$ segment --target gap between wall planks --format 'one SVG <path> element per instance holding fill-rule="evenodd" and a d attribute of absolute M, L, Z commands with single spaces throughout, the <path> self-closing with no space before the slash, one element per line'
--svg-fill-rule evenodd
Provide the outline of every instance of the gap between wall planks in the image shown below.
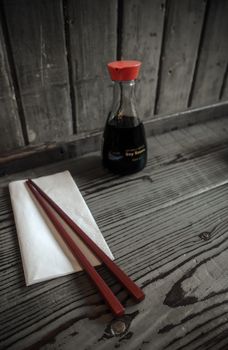
<path fill-rule="evenodd" d="M 223 82 L 221 87 L 220 96 L 220 100 L 224 100 L 228 99 L 228 64 L 227 62 L 226 70 L 223 78 Z"/>
<path fill-rule="evenodd" d="M 73 63 L 71 59 L 71 53 L 70 55 L 71 50 L 70 39 L 70 24 L 71 24 L 69 15 L 68 6 L 68 0 L 62 0 L 63 11 L 64 21 L 64 30 L 66 46 L 66 56 L 68 67 L 69 90 L 71 107 L 72 117 L 72 128 L 73 134 L 77 134 L 77 121 L 76 108 L 76 104 L 74 92 L 73 87 L 73 73 L 72 75 L 73 69 Z"/>

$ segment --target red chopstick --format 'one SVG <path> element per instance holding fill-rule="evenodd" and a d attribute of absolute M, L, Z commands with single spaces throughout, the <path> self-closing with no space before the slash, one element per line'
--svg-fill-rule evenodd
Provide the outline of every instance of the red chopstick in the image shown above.
<path fill-rule="evenodd" d="M 66 213 L 46 194 L 39 186 L 29 179 L 27 182 L 33 186 L 48 203 L 59 215 L 71 228 L 84 242 L 98 258 L 102 262 L 104 263 L 117 279 L 134 298 L 138 301 L 142 301 L 145 297 L 144 293 L 133 281 L 130 277 L 126 275 L 127 274 L 105 254 L 102 249 L 100 249 L 97 245 Z"/>
<path fill-rule="evenodd" d="M 85 270 L 101 294 L 115 316 L 123 316 L 125 309 L 116 297 L 108 286 L 88 260 L 67 232 L 59 220 L 54 214 L 48 205 L 46 201 L 41 195 L 35 188 L 35 186 L 33 186 L 31 181 L 26 181 L 27 185 L 54 226 L 68 247 L 79 262 L 80 264 Z"/>

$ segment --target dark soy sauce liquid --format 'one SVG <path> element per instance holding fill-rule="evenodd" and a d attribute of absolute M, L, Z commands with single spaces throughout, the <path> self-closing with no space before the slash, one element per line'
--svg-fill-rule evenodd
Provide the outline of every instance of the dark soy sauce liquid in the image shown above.
<path fill-rule="evenodd" d="M 114 118 L 111 123 L 107 123 L 104 131 L 103 154 L 103 165 L 111 171 L 115 173 L 124 174 L 128 174 L 140 171 L 145 167 L 147 159 L 147 150 L 145 134 L 144 127 L 142 123 L 136 126 L 132 126 L 132 117 L 124 117 L 120 122 Z"/>

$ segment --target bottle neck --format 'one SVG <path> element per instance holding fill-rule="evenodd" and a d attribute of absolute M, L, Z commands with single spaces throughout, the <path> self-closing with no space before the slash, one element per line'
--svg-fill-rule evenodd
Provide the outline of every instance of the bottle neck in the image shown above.
<path fill-rule="evenodd" d="M 113 105 L 111 115 L 116 118 L 120 119 L 124 117 L 136 117 L 137 119 L 137 114 L 135 106 L 135 82 L 134 80 L 132 81 L 116 81 L 114 82 L 114 86 Z"/>

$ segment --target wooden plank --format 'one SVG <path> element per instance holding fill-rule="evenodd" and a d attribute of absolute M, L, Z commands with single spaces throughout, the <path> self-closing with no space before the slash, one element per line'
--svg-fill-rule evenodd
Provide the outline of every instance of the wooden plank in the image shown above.
<path fill-rule="evenodd" d="M 7 174 L 10 174 L 43 165 L 53 163 L 59 160 L 82 156 L 92 152 L 99 151 L 97 155 L 100 161 L 100 148 L 102 135 L 102 131 L 95 132 L 83 133 L 69 137 L 67 142 L 57 143 L 51 143 L 34 146 L 28 146 L 16 151 L 10 152 L 5 152 L 0 158 L 0 177 Z M 144 122 L 147 136 L 156 135 L 169 131 L 174 130 L 199 123 L 205 122 L 211 119 L 220 119 L 225 122 L 228 111 L 228 102 L 224 102 L 209 106 L 194 109 L 190 109 L 186 111 L 170 115 L 164 115 Z M 154 155 L 154 150 L 151 151 Z"/>
<path fill-rule="evenodd" d="M 162 133 L 172 131 L 172 130 L 184 128 L 188 126 L 195 125 L 199 123 L 203 123 L 215 119 L 219 119 L 220 117 L 224 117 L 228 115 L 228 109 L 227 111 L 228 103 L 226 102 L 222 102 L 220 103 L 216 103 L 209 106 L 188 109 L 188 110 L 175 113 L 171 114 L 166 114 L 158 116 L 156 118 L 145 121 L 145 125 L 146 131 L 148 135 L 158 135 Z"/>
<path fill-rule="evenodd" d="M 227 140 L 228 124 L 227 118 L 222 121 L 218 122 L 212 122 L 205 125 L 191 127 L 186 130 L 174 131 L 169 134 L 160 135 L 159 137 L 149 139 L 148 145 L 149 149 L 149 153 L 153 155 L 148 161 L 147 167 L 143 172 L 127 177 L 120 179 L 114 175 L 108 173 L 102 168 L 99 157 L 96 155 L 79 160 L 75 160 L 54 164 L 48 167 L 33 170 L 33 176 L 38 176 L 63 170 L 67 168 L 71 171 L 82 192 L 86 196 L 88 204 L 92 207 L 95 206 L 93 212 L 101 224 L 107 226 L 110 222 L 114 221 L 118 222 L 118 218 L 123 212 L 124 217 L 129 217 L 136 214 L 138 206 L 143 212 L 153 210 L 159 206 L 164 206 L 168 200 L 175 200 L 182 196 L 186 196 L 191 195 L 191 191 L 197 191 L 202 185 L 206 188 L 217 181 L 222 182 L 226 181 L 227 165 L 223 160 L 227 152 L 228 146 Z M 109 192 L 112 187 L 112 193 L 113 205 L 109 208 Z M 31 170 L 26 173 L 18 174 L 17 178 L 29 177 Z M 125 199 L 118 202 L 119 192 Z M 14 175 L 7 180 L 13 180 Z M 170 181 L 173 176 L 176 181 Z M 95 205 L 99 200 L 99 206 Z M 163 189 L 161 194 L 159 188 Z M 103 210 L 104 206 L 106 209 L 105 213 Z M 83 172 L 83 176 L 79 175 Z"/>
<path fill-rule="evenodd" d="M 29 142 L 34 143 L 62 140 L 72 133 L 72 120 L 69 94 L 68 71 L 66 58 L 64 32 L 64 25 L 61 0 L 41 1 L 37 0 L 33 1 L 25 0 L 8 0 L 4 2 L 4 7 L 15 65 L 26 122 L 28 134 Z"/>
<path fill-rule="evenodd" d="M 217 151 L 225 152 L 227 145 L 228 119 L 226 117 L 221 119 L 198 125 L 191 126 L 186 129 L 177 130 L 150 138 L 148 140 L 149 155 L 148 164 L 144 171 L 147 175 L 147 170 L 149 165 L 149 171 L 153 171 L 154 167 L 170 164 L 182 163 L 186 160 L 201 156 L 206 156 L 209 151 L 213 153 Z M 101 162 L 100 153 L 95 152 L 81 158 L 63 161 L 59 163 L 53 163 L 49 162 L 49 165 L 43 166 L 36 168 L 29 169 L 20 173 L 4 176 L 0 178 L 0 187 L 13 180 L 31 176 L 43 176 L 67 169 L 72 173 L 80 187 L 84 191 L 88 190 L 87 194 L 89 194 L 89 187 L 101 190 L 118 183 L 119 177 L 108 172 L 102 167 Z M 136 182 L 140 176 L 143 181 L 144 175 L 139 174 L 132 175 Z M 50 150 L 46 148 L 46 154 Z M 87 174 L 81 177 L 81 173 Z M 17 162 L 13 157 L 12 161 Z M 105 186 L 100 189 L 100 185 Z M 26 161 L 22 159 L 23 163 Z M 110 182 L 112 179 L 114 182 Z"/>
<path fill-rule="evenodd" d="M 110 329 L 113 320 L 104 307 L 83 274 L 72 275 L 27 288 L 23 286 L 23 276 L 19 260 L 19 253 L 13 232 L 6 228 L 4 242 L 1 246 L 1 276 L 6 282 L 1 290 L 1 314 L 4 318 L 0 333 L 3 347 L 10 346 L 19 350 L 30 346 L 48 349 L 50 343 L 61 348 L 73 349 L 78 344 L 83 349 L 91 347 L 98 349 L 105 347 L 112 349 L 121 344 L 132 350 L 143 342 L 153 343 L 153 349 L 161 349 L 174 343 L 176 350 L 181 343 L 190 350 L 194 344 L 202 345 L 216 334 L 217 326 L 224 326 L 222 316 L 227 307 L 226 289 L 227 271 L 221 269 L 227 258 L 227 202 L 228 186 L 217 183 L 214 187 L 201 193 L 193 191 L 191 197 L 174 202 L 168 201 L 169 205 L 152 213 L 142 213 L 139 221 L 138 215 L 119 220 L 103 231 L 120 265 L 143 286 L 147 296 L 144 302 L 136 306 L 126 299 L 126 294 L 121 292 L 118 286 L 113 287 L 122 301 L 127 302 L 127 314 L 123 319 L 130 327 L 121 337 L 114 337 Z M 197 338 L 202 330 L 206 336 Z M 9 242 L 5 246 L 6 238 Z M 128 331 L 131 336 L 127 337 Z M 111 282 L 110 278 L 104 275 Z"/>
<path fill-rule="evenodd" d="M 227 64 L 226 69 L 224 73 L 223 82 L 221 87 L 219 99 L 223 101 L 228 100 L 228 61 Z"/>
<path fill-rule="evenodd" d="M 14 90 L 13 83 L 8 60 L 2 29 L 2 26 L 0 26 L 0 67 L 1 65 L 0 74 L 1 87 L 0 92 L 0 117 L 1 121 L 0 134 L 0 153 L 2 154 L 7 151 L 14 149 L 18 147 L 24 146 L 24 142 L 23 135 L 20 122 Z"/>
<path fill-rule="evenodd" d="M 165 5 L 163 0 L 157 0 L 153 1 L 147 0 L 140 1 L 134 0 L 123 1 L 123 26 L 121 36 L 122 40 L 121 49 L 122 59 L 136 59 L 142 61 L 142 66 L 136 91 L 137 103 L 137 108 L 139 116 L 143 119 L 147 119 L 153 116 L 154 110 L 159 63 L 162 39 Z"/>
<path fill-rule="evenodd" d="M 205 4 L 205 0 L 188 0 L 186 1 L 172 0 L 168 2 L 167 21 L 163 39 L 164 41 L 161 59 L 161 64 L 158 89 L 158 93 L 156 109 L 156 114 L 175 112 L 185 110 L 187 107 L 189 94 L 191 87 L 195 64 L 197 56 L 201 32 L 204 16 Z"/>
<path fill-rule="evenodd" d="M 209 6 L 205 26 L 201 49 L 200 48 L 198 64 L 196 68 L 196 72 L 191 101 L 191 106 L 197 106 L 208 105 L 217 102 L 219 99 L 220 92 L 227 63 L 228 49 L 227 37 L 228 33 L 228 23 L 227 19 L 228 13 L 228 3 L 224 0 L 219 1 L 209 1 Z"/>
<path fill-rule="evenodd" d="M 221 183 L 226 182 L 228 168 L 226 162 L 223 161 L 226 155 L 228 148 L 227 138 L 228 124 L 227 120 L 215 128 L 213 123 L 209 126 L 192 127 L 186 130 L 175 131 L 170 134 L 164 134 L 155 139 L 150 139 L 148 144 L 149 150 L 153 155 L 152 159 L 149 159 L 146 169 L 141 173 L 121 179 L 111 174 L 106 174 L 99 161 L 98 156 L 86 161 L 90 163 L 87 170 L 84 168 L 83 159 L 81 160 L 63 163 L 60 169 L 60 164 L 56 164 L 47 168 L 40 169 L 44 174 L 51 173 L 65 169 L 69 169 L 74 177 L 87 201 L 99 223 L 104 227 L 109 227 L 110 223 L 114 222 L 118 223 L 120 218 L 124 219 L 133 216 L 137 215 L 140 207 L 140 213 L 151 212 L 165 206 L 167 202 L 178 200 L 178 198 L 191 196 L 192 191 L 202 190 L 202 186 L 208 188 L 217 181 Z M 39 176 L 43 174 L 36 169 L 32 176 Z M 20 174 L 23 177 L 30 177 L 31 171 L 27 173 Z M 113 203 L 110 207 L 110 188 L 112 192 L 112 199 Z M 81 179 L 80 174 L 83 168 L 83 176 Z M 123 198 L 119 201 L 120 193 Z M 103 207 L 107 208 L 104 213 Z M 171 180 L 175 177 L 175 181 Z"/>
<path fill-rule="evenodd" d="M 161 135 L 148 140 L 150 149 L 148 167 L 141 173 L 125 177 L 120 177 L 106 173 L 96 159 L 92 163 L 90 158 L 78 161 L 69 161 L 11 176 L 2 181 L 0 187 L 0 232 L 0 319 L 1 323 L 0 336 L 1 346 L 19 350 L 29 348 L 49 349 L 50 348 L 73 349 L 78 346 L 82 349 L 114 349 L 122 345 L 128 349 L 140 348 L 144 343 L 156 350 L 167 349 L 176 350 L 182 346 L 189 350 L 199 347 L 207 349 L 210 341 L 214 350 L 219 350 L 221 343 L 226 345 L 228 328 L 226 318 L 227 306 L 227 283 L 228 277 L 226 262 L 228 257 L 227 210 L 228 184 L 227 175 L 228 167 L 226 159 L 228 120 L 224 119 Z M 93 214 L 116 258 L 118 264 L 144 288 L 147 297 L 143 303 L 134 306 L 122 290 L 102 268 L 100 270 L 118 296 L 127 305 L 127 313 L 122 319 L 127 330 L 118 337 L 114 337 L 111 330 L 115 322 L 82 272 L 29 287 L 25 287 L 19 252 L 7 187 L 8 181 L 25 176 L 37 176 L 63 170 L 65 166 L 72 172 Z"/>
<path fill-rule="evenodd" d="M 76 104 L 76 127 L 78 132 L 87 131 L 103 128 L 110 108 L 113 94 L 112 89 L 112 85 L 108 76 L 106 65 L 108 62 L 116 59 L 117 31 L 116 25 L 117 21 L 117 0 L 112 0 L 108 1 L 102 0 L 96 0 L 92 1 L 88 0 L 69 0 L 68 3 L 69 30 L 70 56 L 72 67 L 74 89 L 74 93 Z"/>

